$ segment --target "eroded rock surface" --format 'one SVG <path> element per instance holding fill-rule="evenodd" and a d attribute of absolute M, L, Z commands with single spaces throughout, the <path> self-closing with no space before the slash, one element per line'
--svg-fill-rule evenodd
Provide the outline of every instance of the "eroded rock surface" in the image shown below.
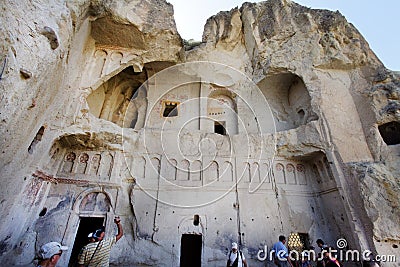
<path fill-rule="evenodd" d="M 399 208 L 400 182 L 400 131 L 399 74 L 386 69 L 357 30 L 338 12 L 309 9 L 288 0 L 273 0 L 257 3 L 247 3 L 209 18 L 205 24 L 202 43 L 186 46 L 176 30 L 172 5 L 162 0 L 81 1 L 31 2 L 7 1 L 2 5 L 0 42 L 0 71 L 1 187 L 0 262 L 8 266 L 32 266 L 35 250 L 48 241 L 59 241 L 72 248 L 60 258 L 60 267 L 73 263 L 92 226 L 105 225 L 109 235 L 114 234 L 112 219 L 115 214 L 121 216 L 125 234 L 111 254 L 111 264 L 115 266 L 176 266 L 190 258 L 203 266 L 226 265 L 226 252 L 231 242 L 239 242 L 251 266 L 265 266 L 257 257 L 258 250 L 272 245 L 280 234 L 286 235 L 292 249 L 308 248 L 320 237 L 333 246 L 340 237 L 347 240 L 349 249 L 370 250 L 376 254 L 397 255 L 400 244 Z M 196 257 L 186 251 L 197 251 Z"/>

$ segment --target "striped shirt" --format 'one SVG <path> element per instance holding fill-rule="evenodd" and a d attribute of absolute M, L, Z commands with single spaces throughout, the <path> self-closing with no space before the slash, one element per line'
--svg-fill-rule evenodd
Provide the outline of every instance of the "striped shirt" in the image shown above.
<path fill-rule="evenodd" d="M 103 267 L 109 267 L 110 251 L 112 246 L 117 241 L 115 236 L 111 238 L 106 238 L 101 241 L 90 243 L 83 247 L 78 257 L 78 264 L 82 264 L 90 267 L 94 266 Z M 97 251 L 96 249 L 97 246 Z"/>

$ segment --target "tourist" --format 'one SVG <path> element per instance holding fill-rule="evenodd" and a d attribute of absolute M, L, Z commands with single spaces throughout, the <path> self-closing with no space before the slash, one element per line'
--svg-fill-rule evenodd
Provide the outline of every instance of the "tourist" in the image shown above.
<path fill-rule="evenodd" d="M 231 248 L 231 250 L 228 255 L 227 263 L 227 267 L 246 267 L 248 266 L 245 258 L 242 252 L 243 251 L 238 250 L 238 244 L 234 242 L 233 241 Z"/>
<path fill-rule="evenodd" d="M 123 235 L 123 231 L 121 223 L 119 217 L 115 217 L 114 222 L 117 226 L 118 232 L 116 236 L 109 238 L 104 238 L 105 233 L 105 229 L 104 227 L 95 231 L 92 236 L 96 242 L 90 243 L 83 247 L 78 257 L 78 266 L 80 267 L 89 266 L 87 267 L 96 266 L 109 266 L 110 252 L 111 248 Z"/>
<path fill-rule="evenodd" d="M 96 240 L 94 236 L 95 234 L 95 232 L 91 232 L 93 233 L 89 233 L 88 236 L 88 243 L 92 243 L 96 242 Z"/>
<path fill-rule="evenodd" d="M 317 260 L 317 267 L 323 267 L 323 251 L 327 249 L 328 247 L 324 242 L 322 239 L 317 239 L 316 241 L 317 245 L 320 249 L 320 252 L 318 253 Z"/>
<path fill-rule="evenodd" d="M 336 258 L 332 256 L 331 251 L 334 249 L 330 247 L 328 247 L 323 250 L 323 266 L 326 267 L 341 267 L 341 265 L 339 261 Z"/>
<path fill-rule="evenodd" d="M 92 232 L 88 234 L 88 240 L 87 244 L 96 242 L 96 240 L 94 236 L 95 234 L 95 232 Z M 70 263 L 70 267 L 71 266 L 77 266 L 77 258 L 75 258 L 71 265 L 71 261 Z"/>
<path fill-rule="evenodd" d="M 325 242 L 321 239 L 317 239 L 316 243 L 317 243 L 318 246 L 321 250 L 321 252 L 327 248 L 329 247 L 324 243 Z"/>
<path fill-rule="evenodd" d="M 290 260 L 287 247 L 285 246 L 286 240 L 285 236 L 281 235 L 280 237 L 279 235 L 279 241 L 274 244 L 272 250 L 273 248 L 274 256 L 274 263 L 279 267 L 286 267 L 290 266 L 293 267 L 293 266 Z"/>
<path fill-rule="evenodd" d="M 61 256 L 63 251 L 69 250 L 67 246 L 62 246 L 60 243 L 56 242 L 50 242 L 45 244 L 44 244 L 40 249 L 38 253 L 39 262 L 38 263 L 38 267 L 53 267 L 57 265 L 57 263 Z"/>
<path fill-rule="evenodd" d="M 302 255 L 301 262 L 301 267 L 312 267 L 312 265 L 310 259 L 310 254 L 307 253 L 309 252 L 304 252 L 306 251 L 302 252 L 301 257 Z"/>

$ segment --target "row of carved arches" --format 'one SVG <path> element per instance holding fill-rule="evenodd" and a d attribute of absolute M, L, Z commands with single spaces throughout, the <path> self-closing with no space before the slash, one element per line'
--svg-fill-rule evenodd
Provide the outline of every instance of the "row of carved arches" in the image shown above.
<path fill-rule="evenodd" d="M 305 165 L 297 163 L 280 162 L 275 164 L 272 170 L 270 162 L 244 162 L 236 167 L 236 175 L 233 164 L 229 161 L 211 161 L 205 164 L 201 161 L 197 160 L 191 162 L 185 159 L 179 161 L 175 159 L 164 159 L 160 161 L 158 157 L 153 157 L 147 160 L 144 157 L 134 158 L 132 170 L 134 177 L 146 179 L 160 177 L 166 180 L 173 181 L 197 181 L 212 182 L 216 181 L 227 182 L 234 182 L 235 174 L 240 181 L 251 183 L 271 183 L 271 173 L 277 184 L 307 185 Z"/>
<path fill-rule="evenodd" d="M 110 178 L 114 162 L 113 156 L 108 152 L 99 153 L 97 152 L 80 152 L 76 153 L 72 151 L 67 151 L 64 156 L 59 168 L 58 175 L 66 175 L 81 174 L 91 176 L 97 176 Z"/>
<path fill-rule="evenodd" d="M 307 183 L 305 171 L 305 166 L 302 164 L 295 164 L 297 165 L 290 163 L 285 164 L 283 163 L 277 163 L 275 166 L 274 171 L 274 175 L 276 183 L 279 184 L 307 185 Z"/>
<path fill-rule="evenodd" d="M 312 166 L 312 171 L 316 178 L 316 182 L 319 184 L 328 183 L 326 182 L 334 181 L 334 176 L 331 169 L 328 161 L 326 157 L 322 158 L 314 161 L 313 165 Z"/>

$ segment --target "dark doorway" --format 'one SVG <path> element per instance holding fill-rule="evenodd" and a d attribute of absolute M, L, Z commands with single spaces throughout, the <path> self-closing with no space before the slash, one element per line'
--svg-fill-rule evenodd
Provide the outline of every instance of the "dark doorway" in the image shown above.
<path fill-rule="evenodd" d="M 309 236 L 308 233 L 298 233 L 300 238 L 300 240 L 303 246 L 303 250 L 309 250 L 310 248 Z"/>
<path fill-rule="evenodd" d="M 85 246 L 88 242 L 88 234 L 95 231 L 96 230 L 103 226 L 104 218 L 102 217 L 80 217 L 80 221 L 77 233 L 75 239 L 71 255 L 69 262 L 69 267 L 73 267 L 78 266 L 77 264 L 77 260 L 79 253 L 83 246 Z"/>
<path fill-rule="evenodd" d="M 214 133 L 216 133 L 222 135 L 226 135 L 225 121 L 220 121 L 222 122 L 216 121 L 215 120 L 214 127 Z"/>
<path fill-rule="evenodd" d="M 201 267 L 201 263 L 202 241 L 202 235 L 192 234 L 183 234 L 181 238 L 181 248 L 180 263 L 180 267 Z"/>

